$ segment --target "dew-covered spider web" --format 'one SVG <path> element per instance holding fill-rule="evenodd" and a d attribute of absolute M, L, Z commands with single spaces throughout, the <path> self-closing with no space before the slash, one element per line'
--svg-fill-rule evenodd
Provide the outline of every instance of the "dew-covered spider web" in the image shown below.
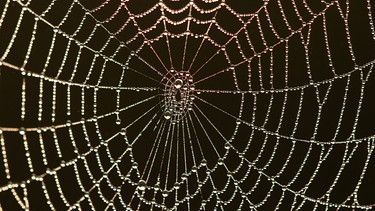
<path fill-rule="evenodd" d="M 375 28 L 375 1 L 369 0 L 152 0 L 1 0 L 0 8 L 0 210 L 372 210 L 375 205 Z"/>

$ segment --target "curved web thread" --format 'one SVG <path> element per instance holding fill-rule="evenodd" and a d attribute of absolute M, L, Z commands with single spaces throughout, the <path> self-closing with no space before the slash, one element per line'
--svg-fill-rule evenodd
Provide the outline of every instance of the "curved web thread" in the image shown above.
<path fill-rule="evenodd" d="M 373 88 L 374 41 L 375 37 L 371 1 L 321 1 L 316 3 L 272 0 L 246 5 L 215 1 L 165 1 L 140 4 L 132 1 L 56 1 L 44 2 L 8 0 L 3 3 L 0 21 L 1 37 L 1 98 L 9 102 L 2 109 L 0 141 L 2 148 L 1 208 L 8 209 L 16 206 L 25 209 L 44 207 L 48 209 L 192 209 L 301 209 L 338 208 L 371 209 L 374 203 L 373 190 L 374 129 L 371 125 L 372 108 L 371 93 Z"/>

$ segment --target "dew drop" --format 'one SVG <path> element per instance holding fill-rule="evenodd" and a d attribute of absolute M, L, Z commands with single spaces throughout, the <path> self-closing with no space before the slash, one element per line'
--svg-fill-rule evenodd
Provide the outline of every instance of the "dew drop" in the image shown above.
<path fill-rule="evenodd" d="M 218 164 L 221 165 L 225 164 L 224 163 L 224 162 L 222 158 L 219 158 L 218 160 Z"/>
<path fill-rule="evenodd" d="M 164 196 L 162 197 L 167 197 L 169 193 L 167 190 L 164 190 L 162 194 Z"/>
<path fill-rule="evenodd" d="M 116 122 L 117 125 L 120 125 L 121 123 L 121 119 L 117 119 Z"/>
<path fill-rule="evenodd" d="M 138 167 L 138 163 L 134 162 L 132 166 L 133 169 L 137 169 Z"/>
<path fill-rule="evenodd" d="M 146 189 L 146 182 L 143 180 L 139 180 L 138 185 L 138 189 L 142 191 Z"/>
<path fill-rule="evenodd" d="M 130 143 L 127 148 L 130 152 L 132 149 L 132 145 Z"/>
<path fill-rule="evenodd" d="M 125 135 L 126 133 L 126 129 L 124 128 L 122 128 L 120 132 L 121 135 Z"/>
<path fill-rule="evenodd" d="M 167 120 L 171 119 L 172 115 L 170 111 L 166 111 L 164 114 L 164 118 Z"/>
<path fill-rule="evenodd" d="M 180 184 L 176 182 L 174 188 L 175 186 L 176 191 L 177 190 L 180 188 Z"/>
<path fill-rule="evenodd" d="M 156 191 L 160 189 L 160 185 L 158 183 L 154 185 L 154 190 Z"/>
<path fill-rule="evenodd" d="M 230 149 L 231 146 L 230 143 L 227 142 L 224 147 L 226 150 Z"/>
<path fill-rule="evenodd" d="M 182 179 L 185 180 L 189 177 L 188 176 L 186 173 L 183 173 L 181 176 Z"/>
<path fill-rule="evenodd" d="M 25 133 L 25 128 L 23 127 L 22 126 L 19 130 L 19 134 L 22 135 L 26 134 Z"/>
<path fill-rule="evenodd" d="M 174 83 L 175 88 L 180 89 L 183 85 L 183 81 L 180 79 L 176 79 Z"/>

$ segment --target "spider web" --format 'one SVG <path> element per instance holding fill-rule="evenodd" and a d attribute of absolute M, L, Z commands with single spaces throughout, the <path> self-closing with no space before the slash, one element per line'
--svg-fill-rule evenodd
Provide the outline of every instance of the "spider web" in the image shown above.
<path fill-rule="evenodd" d="M 193 210 L 292 210 L 371 210 L 375 202 L 375 179 L 374 76 L 373 72 L 375 60 L 374 2 L 370 0 L 346 1 L 290 1 L 272 0 L 243 2 L 210 0 L 170 0 L 162 1 L 82 0 L 18 1 L 4 0 L 0 5 L 0 95 L 1 99 L 0 140 L 2 157 L 0 171 L 0 208 L 13 211 L 16 207 L 26 210 L 164 210 L 168 209 Z"/>

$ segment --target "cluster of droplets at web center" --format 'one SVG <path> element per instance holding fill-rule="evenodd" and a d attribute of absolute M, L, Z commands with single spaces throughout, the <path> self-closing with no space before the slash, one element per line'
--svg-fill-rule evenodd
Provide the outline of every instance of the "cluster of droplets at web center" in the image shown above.
<path fill-rule="evenodd" d="M 187 111 L 192 110 L 193 100 L 195 99 L 194 94 L 195 86 L 193 83 L 193 78 L 191 74 L 187 71 L 176 71 L 172 69 L 162 78 L 162 84 L 165 84 L 164 89 L 162 94 L 163 98 L 162 107 L 165 120 L 171 120 L 173 124 L 183 118 Z"/>

